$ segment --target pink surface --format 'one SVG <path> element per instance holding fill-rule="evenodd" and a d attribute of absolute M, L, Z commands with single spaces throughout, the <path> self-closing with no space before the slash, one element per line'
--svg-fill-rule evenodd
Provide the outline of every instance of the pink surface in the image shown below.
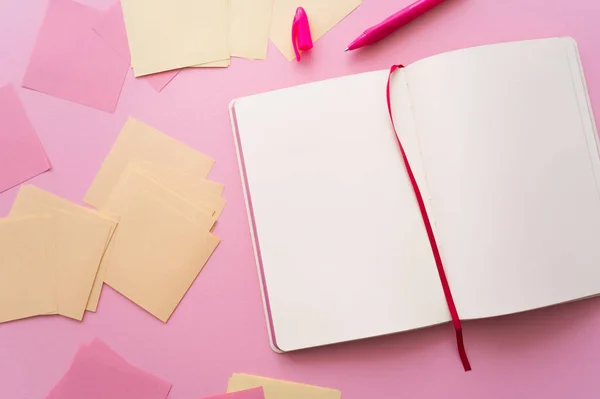
<path fill-rule="evenodd" d="M 98 336 L 132 364 L 173 383 L 170 399 L 200 398 L 225 392 L 228 379 L 235 371 L 342 389 L 344 399 L 386 398 L 537 398 L 552 399 L 597 397 L 600 389 L 600 298 L 506 317 L 464 323 L 465 342 L 473 370 L 467 374 L 461 369 L 451 324 L 375 339 L 282 355 L 270 351 L 227 107 L 229 102 L 236 97 L 347 74 L 387 68 L 394 63 L 406 64 L 435 53 L 481 44 L 570 34 L 578 41 L 596 116 L 600 121 L 600 3 L 596 0 L 449 0 L 375 46 L 345 54 L 344 47 L 367 28 L 408 4 L 413 0 L 364 0 L 363 5 L 317 42 L 300 63 L 289 62 L 271 45 L 267 62 L 234 59 L 230 69 L 185 69 L 160 93 L 128 74 L 116 112 L 111 115 L 32 91 L 19 89 L 19 94 L 54 168 L 32 180 L 37 185 L 79 203 L 129 114 L 212 156 L 217 161 L 209 177 L 226 185 L 224 195 L 229 202 L 214 232 L 223 241 L 166 326 L 105 286 L 97 314 L 87 314 L 82 324 L 52 315 L 0 325 L 0 398 L 33 399 L 43 398 L 66 371 L 79 345 Z M 0 6 L 0 83 L 21 83 L 48 0 L 2 0 Z M 0 195 L 0 215 L 7 214 L 18 190 L 12 189 Z M 107 10 L 114 0 L 89 1 L 85 3 Z"/>
<path fill-rule="evenodd" d="M 50 169 L 50 164 L 37 135 L 15 90 L 11 85 L 0 87 L 0 193 L 28 180 L 33 177 Z"/>
<path fill-rule="evenodd" d="M 117 104 L 129 64 L 120 56 L 92 30 L 92 26 L 103 14 L 99 11 L 70 0 L 50 0 L 45 20 L 41 27 L 35 48 L 23 82 L 24 87 L 109 112 L 113 112 Z"/>
<path fill-rule="evenodd" d="M 117 1 L 92 27 L 95 32 L 101 37 L 130 64 L 131 62 L 128 42 L 126 29 L 120 1 Z M 160 91 L 179 73 L 179 69 L 145 76 L 137 79 L 146 80 L 155 90 Z"/>
<path fill-rule="evenodd" d="M 134 367 L 129 364 L 100 340 L 94 340 L 91 344 L 80 347 L 68 371 L 47 396 L 45 399 L 164 399 L 168 396 L 171 384 Z"/>
<path fill-rule="evenodd" d="M 212 396 L 204 398 L 205 399 L 265 399 L 263 388 L 259 387 L 260 388 L 255 388 L 241 391 Z"/>

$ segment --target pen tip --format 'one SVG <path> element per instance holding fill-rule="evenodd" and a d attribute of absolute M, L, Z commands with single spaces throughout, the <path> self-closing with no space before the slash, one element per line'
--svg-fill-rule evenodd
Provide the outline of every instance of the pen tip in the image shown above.
<path fill-rule="evenodd" d="M 348 49 L 347 47 L 344 51 L 346 52 L 350 50 Z"/>

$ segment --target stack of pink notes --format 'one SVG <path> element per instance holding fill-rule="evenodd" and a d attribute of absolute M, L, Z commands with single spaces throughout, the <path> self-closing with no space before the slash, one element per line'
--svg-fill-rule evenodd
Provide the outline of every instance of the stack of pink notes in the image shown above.
<path fill-rule="evenodd" d="M 15 90 L 11 85 L 0 87 L 0 193 L 18 185 L 52 168 L 35 130 L 28 117 L 26 111 Z"/>
<path fill-rule="evenodd" d="M 94 339 L 91 343 L 80 347 L 68 371 L 47 396 L 46 399 L 156 399 L 165 399 L 168 395 L 172 384 L 139 369 L 127 362 L 100 340 Z"/>

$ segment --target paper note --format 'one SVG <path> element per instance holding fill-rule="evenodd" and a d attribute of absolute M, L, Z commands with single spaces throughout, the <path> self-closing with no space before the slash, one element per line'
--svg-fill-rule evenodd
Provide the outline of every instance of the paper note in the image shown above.
<path fill-rule="evenodd" d="M 176 209 L 157 198 L 148 191 L 140 191 L 128 197 L 129 203 L 125 204 L 119 202 L 120 223 L 118 229 L 109 246 L 109 250 L 102 263 L 107 263 L 105 282 L 120 293 L 162 321 L 167 321 L 219 243 L 219 239 L 207 231 L 204 226 L 200 226 L 188 219 Z M 108 206 L 107 211 L 113 210 Z"/>
<path fill-rule="evenodd" d="M 39 33 L 37 41 L 23 81 L 24 87 L 109 112 L 115 110 L 129 66 L 130 65 L 90 28 L 103 15 L 100 11 L 71 0 L 50 0 L 46 15 Z"/>
<path fill-rule="evenodd" d="M 292 24 L 297 7 L 302 6 L 305 10 L 307 14 L 312 38 L 314 42 L 321 37 L 361 4 L 361 0 L 275 0 L 273 5 L 272 22 L 270 36 L 271 40 L 282 53 L 288 61 L 295 58 L 291 38 Z"/>
<path fill-rule="evenodd" d="M 198 68 L 217 68 L 228 67 L 230 64 L 230 60 L 228 57 L 227 59 L 216 61 L 206 63 L 197 65 L 192 66 Z"/>
<path fill-rule="evenodd" d="M 56 290 L 57 270 L 55 262 L 53 237 L 55 224 L 53 217 L 39 216 L 20 219 L 4 219 L 0 221 L 0 323 L 40 315 L 55 314 L 57 310 L 57 294 Z"/>
<path fill-rule="evenodd" d="M 160 164 L 180 170 L 185 173 L 198 176 L 200 178 L 206 177 L 214 162 L 211 158 L 133 118 L 129 118 L 92 184 L 85 197 L 85 202 L 97 208 L 101 208 L 119 179 L 125 168 L 130 161 L 146 161 Z"/>
<path fill-rule="evenodd" d="M 304 399 L 308 398 L 315 399 L 341 399 L 341 392 L 337 390 L 302 384 L 289 382 L 273 379 L 243 374 L 234 374 L 229 380 L 227 392 L 233 392 L 256 387 L 264 387 L 264 399 Z"/>
<path fill-rule="evenodd" d="M 150 178 L 165 188 L 182 197 L 210 215 L 211 215 L 214 221 L 218 220 L 225 206 L 226 202 L 219 194 L 215 194 L 219 187 L 216 183 L 201 179 L 195 179 L 187 175 L 181 174 L 177 172 L 170 172 L 166 170 L 160 170 L 156 164 L 144 163 L 143 168 L 139 163 L 133 162 L 128 165 L 127 170 L 134 171 Z"/>
<path fill-rule="evenodd" d="M 136 77 L 225 59 L 229 58 L 229 22 L 229 2 L 224 0 L 181 0 L 175 1 L 153 0 L 122 0 L 123 11 L 134 73 Z"/>
<path fill-rule="evenodd" d="M 230 48 L 231 56 L 253 59 L 266 59 L 271 21 L 271 15 L 273 4 L 273 0 L 256 0 L 252 1 L 244 0 L 230 0 Z M 291 38 L 291 29 L 289 35 Z"/>
<path fill-rule="evenodd" d="M 213 227 L 215 222 L 214 211 L 209 208 L 203 208 L 199 202 L 193 203 L 187 200 L 176 193 L 171 191 L 146 175 L 143 174 L 130 164 L 125 170 L 112 192 L 111 195 L 103 207 L 106 212 L 119 215 L 126 211 L 130 204 L 144 192 L 150 193 L 179 211 L 183 215 L 203 229 L 209 232 Z M 104 281 L 109 262 L 109 258 L 114 246 L 109 246 L 105 254 L 106 260 L 101 263 L 95 282 Z"/>
<path fill-rule="evenodd" d="M 115 222 L 32 186 L 24 186 L 20 190 L 11 210 L 10 217 L 25 217 L 30 215 L 43 214 L 52 216 L 55 221 L 55 227 L 54 236 L 56 248 L 56 262 L 58 274 L 57 289 L 58 314 L 78 320 L 82 320 L 93 286 L 100 263 L 108 242 L 116 226 Z"/>
<path fill-rule="evenodd" d="M 130 54 L 123 14 L 121 4 L 118 0 L 92 27 L 95 32 L 103 39 L 121 56 L 126 60 L 128 64 L 131 64 Z M 150 84 L 155 90 L 160 91 L 179 73 L 179 69 L 145 76 L 140 78 Z"/>
<path fill-rule="evenodd" d="M 184 187 L 193 186 L 195 190 L 204 192 L 208 195 L 217 196 L 221 196 L 224 190 L 224 185 L 216 182 L 200 178 L 198 176 L 185 173 L 175 168 L 152 162 L 144 161 L 133 161 L 129 164 L 135 169 L 153 177 L 160 182 L 166 181 L 174 187 L 173 191 L 185 193 L 185 190 L 178 189 L 178 187 Z"/>
<path fill-rule="evenodd" d="M 10 215 L 20 213 L 20 208 L 29 209 L 41 209 L 45 207 L 74 214 L 84 218 L 92 216 L 98 218 L 103 219 L 112 226 L 109 237 L 106 241 L 105 246 L 107 246 L 117 225 L 117 219 L 102 214 L 98 211 L 78 206 L 62 198 L 30 185 L 25 185 L 21 187 Z M 103 275 L 98 272 L 87 304 L 86 310 L 91 311 L 96 311 L 100 295 L 103 282 Z"/>
<path fill-rule="evenodd" d="M 257 388 L 254 388 L 235 392 L 211 396 L 203 399 L 265 399 L 264 392 L 261 386 Z"/>
<path fill-rule="evenodd" d="M 207 207 L 203 207 L 201 202 L 196 200 L 192 201 L 176 192 L 172 191 L 167 187 L 160 184 L 160 182 L 144 174 L 131 163 L 126 169 L 115 187 L 106 203 L 101 209 L 106 212 L 120 215 L 128 209 L 128 206 L 135 200 L 132 198 L 139 198 L 141 192 L 147 191 L 158 199 L 168 204 L 191 221 L 206 231 L 211 231 L 215 221 L 213 218 L 214 211 Z"/>
<path fill-rule="evenodd" d="M 28 118 L 25 110 L 16 92 L 12 86 L 5 86 L 0 88 L 0 193 L 50 169 L 50 164 L 35 131 Z"/>
<path fill-rule="evenodd" d="M 116 399 L 130 399 L 134 398 L 155 399 L 166 399 L 171 388 L 171 384 L 159 378 L 137 368 L 128 363 L 106 345 L 97 339 L 90 344 L 81 346 L 67 372 L 45 399 L 103 399 L 107 398 Z"/>

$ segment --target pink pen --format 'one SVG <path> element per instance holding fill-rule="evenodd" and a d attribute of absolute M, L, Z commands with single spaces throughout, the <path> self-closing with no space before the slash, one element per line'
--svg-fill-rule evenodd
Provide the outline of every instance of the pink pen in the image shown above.
<path fill-rule="evenodd" d="M 392 15 L 380 23 L 368 29 L 361 35 L 351 43 L 348 46 L 345 51 L 349 51 L 373 44 L 383 39 L 388 36 L 396 30 L 402 27 L 418 17 L 424 14 L 446 0 L 419 0 L 412 4 Z"/>
<path fill-rule="evenodd" d="M 312 36 L 311 35 L 308 18 L 304 8 L 298 7 L 295 14 L 292 26 L 292 45 L 298 62 L 301 59 L 300 52 L 310 50 L 313 46 Z"/>

